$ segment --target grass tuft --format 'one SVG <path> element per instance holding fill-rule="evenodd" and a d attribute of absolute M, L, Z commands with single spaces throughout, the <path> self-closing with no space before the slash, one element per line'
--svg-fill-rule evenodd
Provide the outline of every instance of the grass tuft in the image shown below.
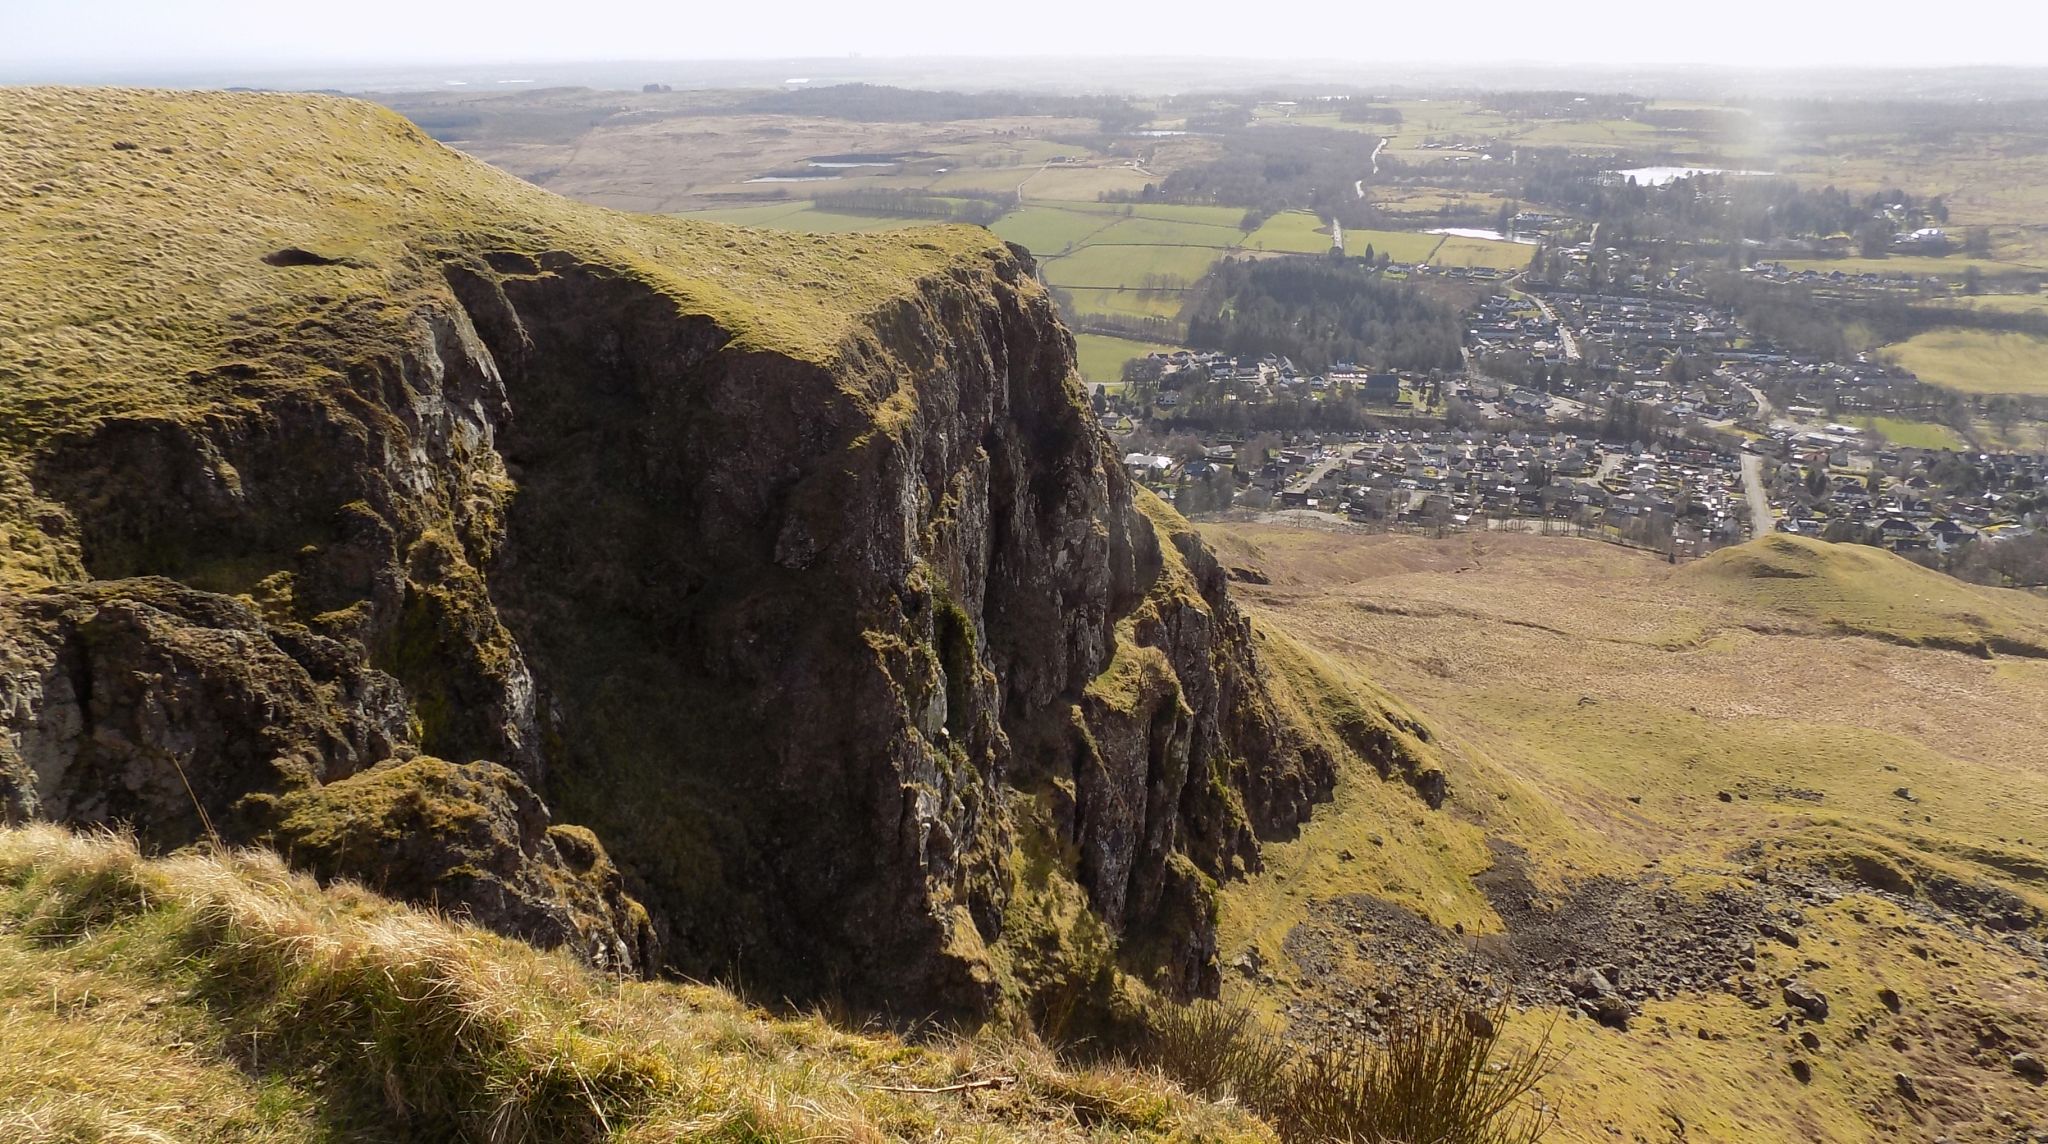
<path fill-rule="evenodd" d="M 1554 1062 L 1548 1037 L 1531 1049 L 1503 1055 L 1499 1043 L 1507 1011 L 1478 1012 L 1448 1000 L 1426 999 L 1396 1015 L 1378 1041 L 1332 1040 L 1304 1048 L 1279 1036 L 1247 1008 L 1210 1002 L 1157 1008 L 1150 1017 L 1150 1036 L 1139 1056 L 1198 1094 L 1240 1101 L 1274 1126 L 1284 1141 L 1356 1141 L 1395 1144 L 1532 1144 L 1547 1135 L 1553 1120 L 1529 1099 Z"/>

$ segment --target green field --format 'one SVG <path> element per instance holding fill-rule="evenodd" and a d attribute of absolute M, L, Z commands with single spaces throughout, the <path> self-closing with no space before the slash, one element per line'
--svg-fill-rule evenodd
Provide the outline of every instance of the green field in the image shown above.
<path fill-rule="evenodd" d="M 1171 352 L 1181 347 L 1092 334 L 1079 334 L 1075 336 L 1078 369 L 1084 379 L 1090 382 L 1117 383 L 1121 381 L 1123 364 L 1130 359 L 1152 353 Z"/>
<path fill-rule="evenodd" d="M 1177 319 L 1184 295 L 1176 291 L 1142 291 L 1134 289 L 1093 289 L 1081 288 L 1067 290 L 1073 297 L 1076 308 L 1081 314 L 1104 314 L 1146 318 Z"/>
<path fill-rule="evenodd" d="M 1130 167 L 1085 167 L 1061 165 L 1044 167 L 1022 181 L 1022 193 L 1027 200 L 1073 200 L 1095 203 L 1103 192 L 1122 192 L 1135 193 L 1156 179 Z"/>
<path fill-rule="evenodd" d="M 1244 239 L 1244 232 L 1235 226 L 1220 226 L 1135 216 L 1117 221 L 1093 237 L 1092 244 L 1107 245 L 1163 245 L 1208 247 L 1219 251 L 1235 247 Z"/>
<path fill-rule="evenodd" d="M 1934 422 L 1916 421 L 1884 417 L 1864 419 L 1864 425 L 1883 435 L 1892 444 L 1908 448 L 1961 450 L 1968 446 L 1968 442 L 1951 427 Z"/>
<path fill-rule="evenodd" d="M 2048 313 L 2048 293 L 2036 294 L 1997 294 L 1946 298 L 1927 303 L 1932 306 L 1959 307 L 1976 310 L 2001 313 Z"/>
<path fill-rule="evenodd" d="M 1345 237 L 1346 253 L 1355 257 L 1364 255 L 1367 245 L 1371 246 L 1376 254 L 1390 254 L 1395 261 L 1403 263 L 1423 263 L 1431 260 L 1444 240 L 1442 236 L 1406 231 L 1372 230 L 1347 230 Z"/>
<path fill-rule="evenodd" d="M 2048 338 L 2021 333 L 1949 328 L 1933 330 L 1887 347 L 1883 352 L 1896 363 L 1915 372 L 1923 381 L 1968 393 L 1989 394 L 2048 394 Z"/>
<path fill-rule="evenodd" d="M 1331 248 L 1332 240 L 1327 228 L 1316 215 L 1303 211 L 1290 211 L 1274 215 L 1243 241 L 1247 249 L 1304 253 L 1325 253 Z"/>
<path fill-rule="evenodd" d="M 1045 278 L 1055 285 L 1068 288 L 1137 288 L 1154 275 L 1189 287 L 1201 278 L 1222 251 L 1214 247 L 1151 245 L 1114 245 L 1095 243 L 1061 257 L 1042 262 Z"/>
<path fill-rule="evenodd" d="M 1070 293 L 1079 313 L 1177 319 L 1186 289 L 1200 281 L 1221 256 L 1246 251 L 1323 254 L 1331 248 L 1330 228 L 1311 211 L 1288 211 L 1272 216 L 1249 235 L 1239 227 L 1245 213 L 1238 208 L 1201 205 L 1031 201 L 999 218 L 990 229 L 1006 240 L 1024 246 L 1038 259 L 1045 281 Z M 1362 257 L 1368 246 L 1401 262 L 1510 269 L 1525 265 L 1533 248 L 1504 242 L 1378 229 L 1346 231 L 1346 253 Z M 811 201 L 802 199 L 692 212 L 689 217 L 783 230 L 823 233 L 887 230 L 931 224 L 925 220 L 847 214 L 817 209 Z M 1054 168 L 1064 175 L 1082 169 Z"/>
<path fill-rule="evenodd" d="M 1009 212 L 991 226 L 992 230 L 1007 241 L 1018 243 L 1040 258 L 1053 257 L 1086 240 L 1116 221 L 1098 214 L 1086 213 L 1052 206 L 1032 205 Z"/>
<path fill-rule="evenodd" d="M 1660 144 L 1662 132 L 1652 125 L 1628 119 L 1541 120 L 1512 136 L 1517 145 L 1541 147 L 1562 147 L 1586 151 L 1619 150 Z"/>
<path fill-rule="evenodd" d="M 1505 270 L 1519 269 L 1528 265 L 1537 247 L 1505 241 L 1454 236 L 1446 237 L 1430 261 L 1436 265 L 1450 267 L 1488 267 Z"/>
<path fill-rule="evenodd" d="M 1241 223 L 1246 212 L 1239 207 L 1190 204 L 1143 203 L 1094 203 L 1072 202 L 1060 204 L 1059 209 L 1092 214 L 1109 214 L 1132 218 L 1141 218 L 1242 230 Z"/>
<path fill-rule="evenodd" d="M 688 213 L 686 217 L 734 225 L 766 227 L 780 230 L 830 234 L 904 229 L 924 225 L 933 225 L 941 221 L 887 217 L 879 215 L 853 214 L 818 209 L 809 199 L 755 206 L 727 208 Z"/>

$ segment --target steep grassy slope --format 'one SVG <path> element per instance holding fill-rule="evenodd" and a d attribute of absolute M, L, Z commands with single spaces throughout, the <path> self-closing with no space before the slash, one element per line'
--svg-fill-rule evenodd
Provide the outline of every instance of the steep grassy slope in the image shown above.
<path fill-rule="evenodd" d="M 575 962 L 395 905 L 351 887 L 322 891 L 264 853 L 143 861 L 130 844 L 43 827 L 0 831 L 0 1138 L 23 1144 L 63 1141 L 267 1141 L 468 1139 L 502 1141 L 764 1141 L 970 1138 L 991 1141 L 1139 1139 L 1272 1140 L 1271 1132 L 1237 1110 L 1188 1098 L 1155 1076 L 1114 1068 L 1072 1071 L 1031 1045 L 986 1039 L 913 1046 L 886 1035 L 841 1033 L 817 1018 L 771 1016 L 718 989 L 601 977 Z"/>
<path fill-rule="evenodd" d="M 1265 871 L 1223 892 L 1220 928 L 1227 994 L 1270 1006 L 1302 1030 L 1368 1028 L 1385 1017 L 1375 992 L 1435 984 L 1530 1005 L 1516 1027 L 1531 1038 L 1562 1013 L 1553 1036 L 1569 1055 L 1544 1087 L 1565 1139 L 1852 1141 L 1879 1138 L 2007 1141 L 2046 1127 L 2038 1089 L 2010 1061 L 2048 1046 L 2048 775 L 2037 746 L 2048 733 L 2048 674 L 2036 648 L 2048 601 L 1960 584 L 1874 550 L 1774 537 L 1680 568 L 1604 544 L 1525 537 L 1371 537 L 1252 525 L 1203 526 L 1221 561 L 1271 582 L 1237 584 L 1293 694 L 1389 692 L 1430 739 L 1409 748 L 1447 774 L 1448 797 L 1437 811 L 1346 755 L 1334 802 L 1311 817 L 1298 841 L 1267 847 Z M 1788 978 L 1826 995 L 1828 1015 L 1810 1019 L 1781 995 Z M 1626 1031 L 1581 1014 L 1606 1004 L 1583 974 L 1601 968 L 1623 1004 L 1608 1015 Z"/>

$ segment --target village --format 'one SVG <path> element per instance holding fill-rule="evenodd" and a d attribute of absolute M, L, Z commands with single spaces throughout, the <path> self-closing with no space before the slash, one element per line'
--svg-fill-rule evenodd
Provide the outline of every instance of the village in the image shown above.
<path fill-rule="evenodd" d="M 1880 545 L 1902 553 L 1948 553 L 1977 538 L 1993 543 L 2035 535 L 2048 502 L 2048 458 L 2039 455 L 1963 453 L 1885 446 L 1848 426 L 1834 426 L 1841 433 L 1799 433 L 1786 440 L 1787 460 L 1773 469 L 1768 500 L 1780 531 Z"/>
<path fill-rule="evenodd" d="M 1130 473 L 1188 512 L 1314 512 L 1375 529 L 1567 531 L 1690 557 L 1773 529 L 1878 544 L 1903 552 L 1949 553 L 1976 539 L 1990 543 L 2033 535 L 2042 517 L 2043 456 L 1913 448 L 1890 443 L 1869 424 L 1874 415 L 1930 416 L 1930 391 L 1908 371 L 1878 359 L 1828 360 L 1782 348 L 1744 328 L 1734 310 L 1705 301 L 1689 263 L 1658 269 L 1621 258 L 1596 259 L 1585 246 L 1552 252 L 1547 283 L 1517 283 L 1487 295 L 1467 317 L 1464 370 L 1391 372 L 1344 363 L 1311 375 L 1280 354 L 1251 358 L 1186 350 L 1153 355 L 1135 392 L 1096 395 L 1098 410 L 1127 443 Z M 1257 431 L 1261 405 L 1344 401 L 1366 413 L 1365 426 L 1331 431 Z M 1232 405 L 1253 415 L 1244 427 L 1214 428 L 1201 416 Z"/>
<path fill-rule="evenodd" d="M 1747 534 L 1739 460 L 1707 450 L 1650 444 L 1617 446 L 1567 433 L 1417 428 L 1378 429 L 1344 436 L 1306 436 L 1284 441 L 1266 434 L 1247 441 L 1179 442 L 1178 452 L 1129 452 L 1122 460 L 1132 475 L 1190 514 L 1239 510 L 1319 512 L 1371 528 L 1431 531 L 1499 529 L 1573 533 L 1626 541 L 1688 555 L 1738 541 Z"/>

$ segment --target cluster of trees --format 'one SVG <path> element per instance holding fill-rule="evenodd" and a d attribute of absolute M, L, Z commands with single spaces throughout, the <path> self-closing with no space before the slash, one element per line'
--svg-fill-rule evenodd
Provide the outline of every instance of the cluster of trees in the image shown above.
<path fill-rule="evenodd" d="M 1623 241 L 1635 237 L 1672 237 L 1730 242 L 1823 237 L 1840 233 L 1855 236 L 1868 253 L 1884 253 L 1897 230 L 1947 222 L 1949 212 L 1942 197 L 1925 198 L 1896 188 L 1858 196 L 1831 186 L 1809 191 L 1788 180 L 1709 173 L 1674 179 L 1655 187 L 1621 181 L 1585 162 L 1543 165 L 1523 181 L 1522 195 L 1530 201 L 1571 211 L 1603 225 L 1603 240 Z"/>
<path fill-rule="evenodd" d="M 1358 194 L 1358 181 L 1369 176 L 1378 139 L 1365 132 L 1297 126 L 1284 130 L 1240 129 L 1217 135 L 1221 153 L 1214 158 L 1177 168 L 1158 184 L 1132 197 L 1161 202 L 1215 204 L 1246 207 L 1260 218 L 1289 209 L 1311 209 L 1348 227 L 1371 227 L 1377 215 L 1369 201 Z"/>
<path fill-rule="evenodd" d="M 2048 336 L 2048 316 L 2038 312 L 1998 310 L 1924 304 L 1911 298 L 1887 295 L 1850 302 L 1838 298 L 1818 299 L 1810 288 L 1800 283 L 1777 283 L 1736 274 L 1713 274 L 1704 281 L 1708 301 L 1734 310 L 1746 326 L 1763 340 L 1833 360 L 1850 360 L 1855 354 L 1938 328 L 1960 328 L 2020 332 Z"/>
<path fill-rule="evenodd" d="M 1185 308 L 1189 344 L 1242 356 L 1287 355 L 1299 368 L 1320 373 L 1340 362 L 1368 364 L 1381 369 L 1453 369 L 1459 365 L 1463 333 L 1457 309 L 1404 282 L 1392 282 L 1356 261 L 1304 259 L 1252 260 L 1225 259 L 1196 290 Z"/>

